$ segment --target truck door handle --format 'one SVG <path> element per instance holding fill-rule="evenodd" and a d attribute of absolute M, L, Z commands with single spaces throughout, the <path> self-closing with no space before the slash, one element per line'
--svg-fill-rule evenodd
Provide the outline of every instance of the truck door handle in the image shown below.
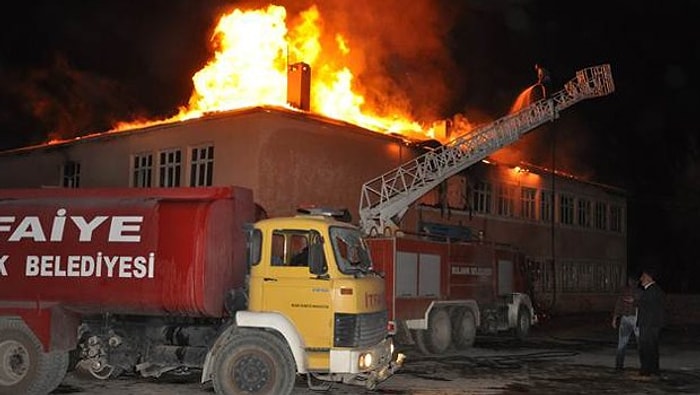
<path fill-rule="evenodd" d="M 276 281 L 274 282 L 279 281 L 275 278 L 273 278 L 265 277 L 263 280 L 267 282 L 268 281 Z"/>

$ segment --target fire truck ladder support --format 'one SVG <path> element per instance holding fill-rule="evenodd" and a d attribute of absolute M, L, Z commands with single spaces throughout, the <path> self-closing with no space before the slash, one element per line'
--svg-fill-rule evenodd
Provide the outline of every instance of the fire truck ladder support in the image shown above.
<path fill-rule="evenodd" d="M 479 127 L 460 135 L 451 141 L 365 183 L 362 188 L 359 211 L 360 217 L 360 225 L 366 235 L 373 236 L 390 233 L 398 229 L 401 219 L 411 204 L 445 180 L 488 156 L 503 147 L 516 141 L 523 135 L 548 121 L 557 119 L 559 112 L 584 99 L 605 96 L 615 91 L 609 63 L 583 69 L 576 72 L 576 77 L 566 83 L 563 90 L 493 122 Z"/>

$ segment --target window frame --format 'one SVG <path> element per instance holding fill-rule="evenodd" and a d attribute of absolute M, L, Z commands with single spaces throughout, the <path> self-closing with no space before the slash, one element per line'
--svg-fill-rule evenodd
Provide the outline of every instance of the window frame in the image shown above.
<path fill-rule="evenodd" d="M 131 156 L 131 175 L 130 179 L 131 187 L 140 188 L 150 188 L 153 184 L 154 156 L 152 152 L 140 152 Z"/>
<path fill-rule="evenodd" d="M 162 149 L 158 153 L 158 187 L 168 188 L 169 187 L 178 187 L 182 185 L 182 167 L 183 163 L 182 158 L 182 149 L 178 148 Z M 170 154 L 174 156 L 173 160 L 169 159 Z"/>
<path fill-rule="evenodd" d="M 198 187 L 213 186 L 213 178 L 215 155 L 214 143 L 205 144 L 189 147 L 189 159 L 190 163 L 189 170 L 189 187 Z"/>

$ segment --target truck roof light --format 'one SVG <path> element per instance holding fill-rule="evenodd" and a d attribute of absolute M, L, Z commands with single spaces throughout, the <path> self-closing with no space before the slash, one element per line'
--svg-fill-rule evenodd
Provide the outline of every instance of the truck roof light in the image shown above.
<path fill-rule="evenodd" d="M 338 208 L 323 207 L 313 206 L 305 206 L 297 209 L 297 213 L 304 215 L 324 216 L 331 217 L 338 220 L 345 222 L 351 222 L 351 215 L 348 209 L 342 208 L 338 209 Z"/>

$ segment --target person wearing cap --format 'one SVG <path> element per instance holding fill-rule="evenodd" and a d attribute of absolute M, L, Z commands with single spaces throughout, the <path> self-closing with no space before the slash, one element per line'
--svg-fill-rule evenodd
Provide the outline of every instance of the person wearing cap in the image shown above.
<path fill-rule="evenodd" d="M 662 289 L 655 281 L 656 276 L 656 272 L 653 268 L 648 268 L 643 270 L 640 278 L 640 282 L 643 289 L 638 305 L 638 309 L 637 326 L 639 330 L 639 338 L 638 336 L 640 365 L 639 375 L 643 377 L 648 377 L 652 375 L 659 375 L 660 371 L 659 366 L 659 341 L 661 330 L 665 324 L 665 295 Z"/>
<path fill-rule="evenodd" d="M 611 324 L 613 328 L 618 329 L 618 342 L 615 363 L 615 370 L 619 372 L 623 370 L 627 346 L 633 333 L 638 342 L 638 332 L 636 324 L 637 318 L 637 306 L 642 291 L 636 276 L 630 274 L 627 278 L 627 283 L 622 289 L 616 301 Z"/>

